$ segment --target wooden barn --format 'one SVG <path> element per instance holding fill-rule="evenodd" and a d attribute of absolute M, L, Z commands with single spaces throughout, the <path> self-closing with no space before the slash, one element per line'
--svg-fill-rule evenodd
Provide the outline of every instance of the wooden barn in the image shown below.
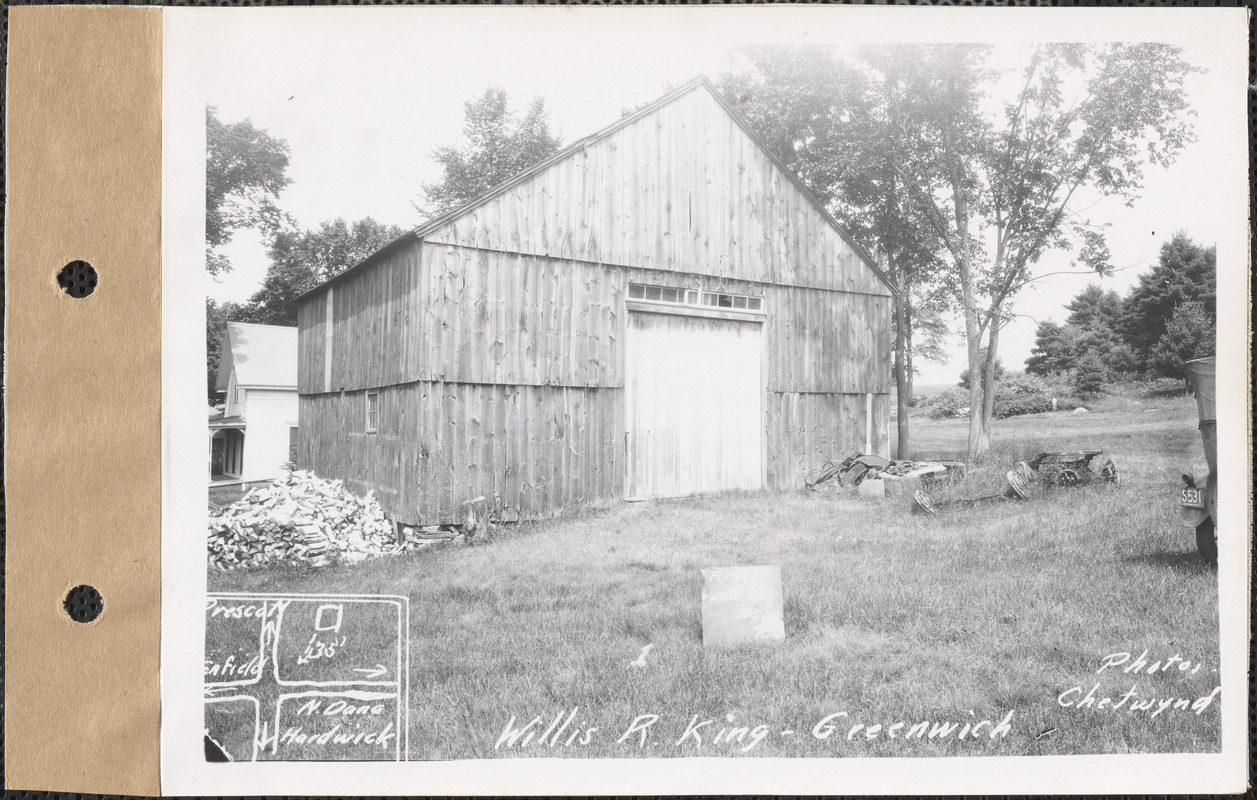
<path fill-rule="evenodd" d="M 885 276 L 738 117 L 707 81 L 699 79 L 615 123 L 453 212 L 430 222 L 299 298 L 299 466 L 376 496 L 388 513 L 403 522 L 430 524 L 462 520 L 464 502 L 479 496 L 525 517 L 550 516 L 572 505 L 733 490 L 798 488 L 808 470 L 858 451 L 888 455 L 892 291 Z"/>

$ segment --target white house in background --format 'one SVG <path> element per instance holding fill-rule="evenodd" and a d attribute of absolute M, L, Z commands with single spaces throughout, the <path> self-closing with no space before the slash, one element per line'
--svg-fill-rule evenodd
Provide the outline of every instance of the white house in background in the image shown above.
<path fill-rule="evenodd" d="M 298 418 L 297 375 L 297 328 L 232 322 L 227 324 L 223 340 L 215 389 L 226 393 L 225 408 L 209 418 L 211 481 L 257 480 L 279 477 L 285 463 L 295 460 Z"/>

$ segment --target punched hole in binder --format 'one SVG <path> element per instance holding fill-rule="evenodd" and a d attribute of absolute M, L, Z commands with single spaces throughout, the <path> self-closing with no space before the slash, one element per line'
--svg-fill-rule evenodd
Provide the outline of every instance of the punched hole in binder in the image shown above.
<path fill-rule="evenodd" d="M 98 278 L 96 271 L 88 262 L 81 260 L 75 260 L 68 263 L 58 272 L 57 277 L 58 284 L 63 292 L 77 298 L 83 298 L 91 294 L 97 286 Z"/>
<path fill-rule="evenodd" d="M 63 602 L 65 610 L 72 620 L 81 623 L 88 623 L 98 618 L 103 610 L 103 599 L 98 590 L 88 585 L 79 585 L 70 590 L 67 594 Z"/>

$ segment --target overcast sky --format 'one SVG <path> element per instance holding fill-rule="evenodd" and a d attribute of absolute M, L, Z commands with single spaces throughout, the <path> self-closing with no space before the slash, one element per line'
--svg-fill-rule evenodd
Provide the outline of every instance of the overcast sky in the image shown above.
<path fill-rule="evenodd" d="M 440 178 L 431 149 L 458 140 L 465 101 L 492 85 L 506 89 L 516 110 L 536 96 L 545 97 L 553 129 L 569 142 L 615 121 L 623 108 L 641 104 L 698 75 L 718 76 L 732 65 L 736 46 L 752 43 L 829 43 L 845 48 L 872 41 L 998 39 L 1000 63 L 1019 64 L 1030 42 L 1123 39 L 1176 41 L 1189 62 L 1208 71 L 1188 81 L 1198 138 L 1169 170 L 1149 170 L 1142 199 L 1129 209 L 1119 201 L 1103 201 L 1088 210 L 1094 221 L 1110 223 L 1110 247 L 1119 272 L 1101 283 L 1124 293 L 1138 273 L 1156 261 L 1160 245 L 1179 229 L 1207 245 L 1235 232 L 1220 230 L 1211 188 L 1245 166 L 1242 131 L 1227 130 L 1228 105 L 1243 104 L 1243 96 L 1226 98 L 1220 76 L 1246 68 L 1244 50 L 1218 46 L 1209 9 L 1085 9 L 1070 16 L 1033 9 L 688 8 L 547 9 L 397 7 L 360 9 L 167 9 L 167 46 L 185 48 L 196 75 L 167 74 L 185 91 L 200 92 L 226 123 L 247 118 L 291 145 L 290 184 L 279 203 L 305 228 L 340 216 L 350 221 L 367 216 L 404 227 L 419 224 L 420 185 Z M 1032 347 L 1036 319 L 1064 320 L 1063 306 L 1095 276 L 1057 276 L 1044 279 L 1019 297 L 1015 310 L 1023 315 L 1002 334 L 1001 355 L 1006 366 L 1019 369 Z M 217 300 L 244 300 L 254 291 L 266 268 L 266 255 L 257 237 L 246 232 L 227 250 L 236 270 L 209 290 Z M 964 364 L 959 336 L 948 364 L 921 363 L 920 384 L 953 382 Z M 1070 269 L 1069 254 L 1050 254 L 1038 266 L 1039 273 Z"/>

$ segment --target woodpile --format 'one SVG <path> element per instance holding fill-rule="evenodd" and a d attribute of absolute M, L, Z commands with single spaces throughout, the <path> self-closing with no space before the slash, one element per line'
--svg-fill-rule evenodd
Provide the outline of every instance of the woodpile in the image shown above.
<path fill-rule="evenodd" d="M 280 564 L 299 564 L 319 566 L 340 562 L 352 563 L 371 558 L 414 550 L 440 540 L 412 535 L 406 528 L 399 544 L 397 531 L 370 492 L 363 498 L 345 489 L 341 480 L 322 480 L 307 471 L 296 471 L 269 485 L 252 490 L 239 501 L 210 513 L 208 536 L 208 556 L 210 565 L 223 569 L 252 568 Z"/>

